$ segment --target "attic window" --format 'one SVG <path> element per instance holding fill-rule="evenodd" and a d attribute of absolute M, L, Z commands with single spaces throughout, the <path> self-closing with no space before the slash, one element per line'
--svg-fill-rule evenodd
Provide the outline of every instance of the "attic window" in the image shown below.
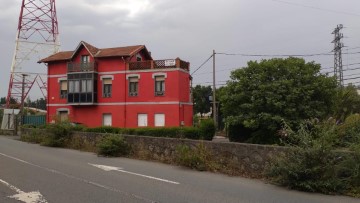
<path fill-rule="evenodd" d="M 140 53 L 136 54 L 136 60 L 138 61 L 142 61 L 142 58 L 140 54 L 138 54 Z"/>
<path fill-rule="evenodd" d="M 81 63 L 89 63 L 89 55 L 82 55 L 81 58 Z"/>

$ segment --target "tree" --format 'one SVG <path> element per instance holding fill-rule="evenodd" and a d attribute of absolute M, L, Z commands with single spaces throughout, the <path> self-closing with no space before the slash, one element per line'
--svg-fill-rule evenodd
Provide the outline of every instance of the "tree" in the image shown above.
<path fill-rule="evenodd" d="M 210 112 L 210 107 L 211 105 L 208 97 L 212 95 L 212 89 L 210 86 L 206 86 L 196 85 L 196 86 L 192 88 L 193 97 L 194 107 L 194 114 L 199 113 L 200 113 L 202 117 L 202 114 Z"/>
<path fill-rule="evenodd" d="M 0 100 L 0 104 L 6 104 L 6 97 L 1 97 Z"/>
<path fill-rule="evenodd" d="M 338 122 L 342 122 L 350 115 L 356 113 L 360 113 L 360 96 L 357 91 L 356 87 L 352 85 L 342 88 L 338 88 L 335 99 L 334 111 L 333 113 L 334 119 L 335 117 Z"/>
<path fill-rule="evenodd" d="M 258 143 L 276 142 L 277 138 L 273 135 L 281 128 L 283 121 L 287 122 L 291 127 L 298 125 L 301 120 L 311 118 L 323 118 L 329 115 L 332 109 L 334 96 L 335 96 L 337 84 L 335 78 L 320 74 L 320 65 L 313 62 L 306 63 L 304 59 L 290 57 L 286 59 L 277 58 L 266 60 L 248 62 L 248 66 L 231 72 L 231 79 L 228 83 L 225 93 L 221 98 L 222 110 L 230 125 L 239 125 L 239 129 L 243 129 L 248 134 L 243 135 L 247 141 Z"/>

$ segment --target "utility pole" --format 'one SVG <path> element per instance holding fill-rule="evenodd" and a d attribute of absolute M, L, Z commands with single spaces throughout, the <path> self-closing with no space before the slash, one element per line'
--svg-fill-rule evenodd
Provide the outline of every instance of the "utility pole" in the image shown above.
<path fill-rule="evenodd" d="M 336 78 L 340 86 L 343 87 L 344 85 L 343 75 L 342 58 L 342 49 L 344 46 L 344 45 L 341 41 L 342 37 L 343 39 L 343 34 L 339 32 L 343 27 L 343 25 L 339 23 L 332 33 L 333 35 L 334 33 L 334 40 L 331 42 L 334 43 L 334 51 L 333 49 L 334 55 L 334 75 Z"/>
<path fill-rule="evenodd" d="M 27 75 L 28 74 L 22 74 L 22 84 L 21 89 L 22 87 L 21 96 L 21 108 L 20 106 L 21 110 L 20 109 L 21 117 L 21 124 L 23 124 L 24 112 L 25 95 L 25 88 L 26 82 L 25 84 L 25 79 Z"/>
<path fill-rule="evenodd" d="M 215 90 L 216 92 L 215 73 L 215 50 L 213 50 L 213 118 L 215 126 L 215 129 L 217 129 L 217 116 L 216 99 L 216 95 Z"/>

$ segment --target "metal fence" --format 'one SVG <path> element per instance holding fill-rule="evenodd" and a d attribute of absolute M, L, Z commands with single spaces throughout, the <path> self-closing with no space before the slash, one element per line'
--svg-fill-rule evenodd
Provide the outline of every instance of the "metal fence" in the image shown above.
<path fill-rule="evenodd" d="M 23 117 L 23 124 L 36 125 L 36 126 L 41 125 L 47 124 L 46 123 L 46 116 L 44 115 L 27 115 Z"/>

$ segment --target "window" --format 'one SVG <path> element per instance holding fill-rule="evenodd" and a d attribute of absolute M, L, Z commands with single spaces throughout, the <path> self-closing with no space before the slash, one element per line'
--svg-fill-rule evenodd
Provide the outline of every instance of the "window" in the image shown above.
<path fill-rule="evenodd" d="M 92 80 L 81 80 L 81 92 L 83 93 L 90 92 L 94 91 L 92 89 L 93 85 L 92 84 Z"/>
<path fill-rule="evenodd" d="M 129 80 L 129 96 L 137 96 L 138 94 L 138 77 L 130 77 Z"/>
<path fill-rule="evenodd" d="M 74 88 L 75 84 L 74 86 L 74 81 L 69 81 L 69 93 L 74 93 L 75 89 Z"/>
<path fill-rule="evenodd" d="M 91 80 L 86 80 L 87 93 L 88 92 L 93 92 L 93 81 Z"/>
<path fill-rule="evenodd" d="M 136 54 L 136 60 L 138 61 L 142 61 L 142 58 L 140 54 L 138 54 L 140 53 Z"/>
<path fill-rule="evenodd" d="M 89 61 L 89 55 L 82 55 L 81 58 L 81 63 L 89 63 L 90 59 Z"/>
<path fill-rule="evenodd" d="M 112 91 L 112 79 L 110 78 L 103 78 L 103 97 L 111 97 Z"/>
<path fill-rule="evenodd" d="M 155 76 L 155 96 L 163 96 L 165 93 L 165 77 L 163 76 Z"/>
<path fill-rule="evenodd" d="M 68 92 L 67 88 L 68 84 L 67 86 L 67 81 L 65 80 L 61 80 L 60 83 L 60 98 L 62 98 L 62 99 L 67 97 L 67 90 Z"/>
<path fill-rule="evenodd" d="M 80 91 L 80 80 L 75 80 L 73 81 L 74 83 L 74 91 L 75 93 L 79 93 Z"/>
<path fill-rule="evenodd" d="M 157 127 L 161 127 L 165 126 L 165 114 L 155 114 L 155 126 Z"/>
<path fill-rule="evenodd" d="M 87 92 L 86 84 L 86 80 L 81 80 L 81 92 L 83 93 Z"/>
<path fill-rule="evenodd" d="M 92 103 L 96 102 L 97 98 L 97 82 L 96 77 L 97 79 L 97 74 L 95 73 L 73 73 L 67 75 L 68 85 L 67 102 L 72 104 L 77 103 Z"/>
<path fill-rule="evenodd" d="M 148 124 L 147 118 L 147 114 L 138 114 L 138 127 L 146 127 Z"/>
<path fill-rule="evenodd" d="M 112 114 L 103 114 L 103 126 L 112 126 Z"/>
<path fill-rule="evenodd" d="M 58 111 L 58 114 L 61 122 L 67 121 L 68 119 L 68 111 Z"/>

